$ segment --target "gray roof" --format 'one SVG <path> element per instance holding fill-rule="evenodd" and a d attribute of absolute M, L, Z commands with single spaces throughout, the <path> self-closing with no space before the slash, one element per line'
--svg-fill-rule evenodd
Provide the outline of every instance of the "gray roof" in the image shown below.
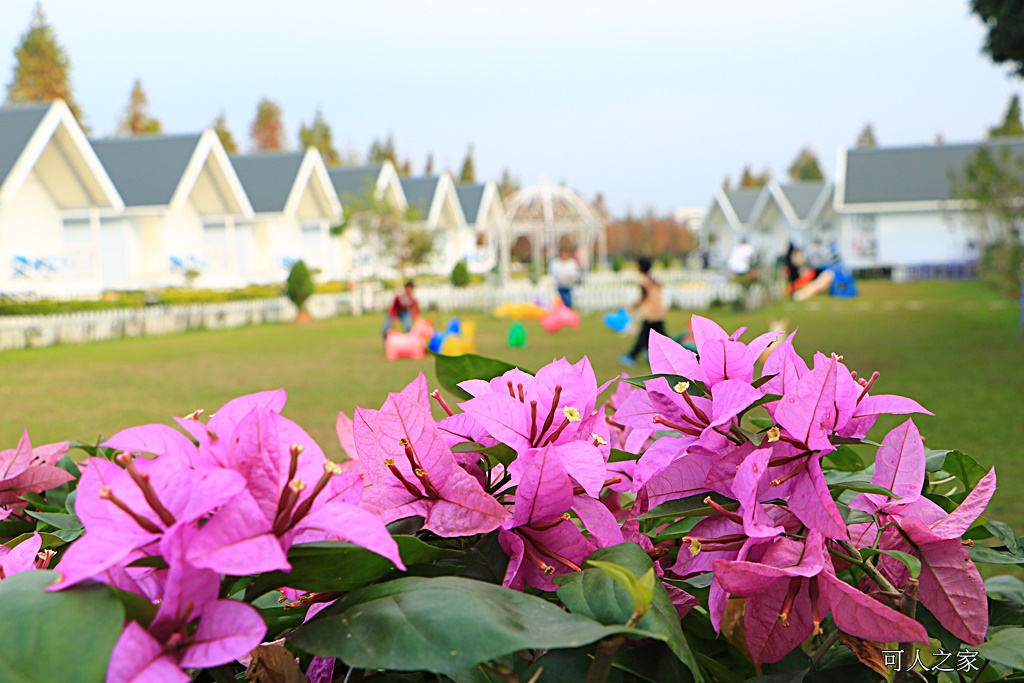
<path fill-rule="evenodd" d="M 482 184 L 475 185 L 457 185 L 455 188 L 456 193 L 467 224 L 472 225 L 476 223 L 480 217 L 479 214 L 486 185 Z"/>
<path fill-rule="evenodd" d="M 955 199 L 955 184 L 962 175 L 964 164 L 982 147 L 1001 153 L 1004 149 L 1018 159 L 1024 159 L 1024 139 L 919 147 L 864 149 L 850 149 L 847 154 L 845 194 L 843 199 L 846 204 L 932 201 Z"/>
<path fill-rule="evenodd" d="M 35 132 L 51 105 L 46 104 L 5 107 L 0 109 L 0 185 L 4 182 Z"/>
<path fill-rule="evenodd" d="M 262 213 L 282 212 L 294 185 L 305 154 L 301 151 L 291 153 L 272 153 L 243 156 L 231 156 L 230 160 L 251 203 L 255 212 Z"/>
<path fill-rule="evenodd" d="M 372 193 L 383 169 L 383 165 L 371 165 L 356 167 L 337 167 L 328 169 L 329 176 L 337 194 L 344 203 L 350 203 L 352 199 L 361 199 Z"/>
<path fill-rule="evenodd" d="M 725 193 L 737 216 L 740 222 L 744 224 L 748 223 L 752 216 L 752 212 L 757 201 L 762 191 L 761 187 L 752 189 L 741 189 L 729 191 Z"/>
<path fill-rule="evenodd" d="M 779 186 L 796 214 L 798 220 L 803 221 L 808 219 L 811 211 L 826 186 L 822 183 L 794 183 Z"/>
<path fill-rule="evenodd" d="M 422 213 L 422 218 L 426 218 L 432 204 L 440 178 L 438 175 L 418 178 L 400 178 L 400 182 L 409 207 L 417 207 Z"/>
<path fill-rule="evenodd" d="M 116 138 L 90 141 L 95 151 L 122 198 L 126 206 L 159 206 L 169 204 L 188 164 L 201 138 L 200 134 L 189 135 L 128 138 Z"/>

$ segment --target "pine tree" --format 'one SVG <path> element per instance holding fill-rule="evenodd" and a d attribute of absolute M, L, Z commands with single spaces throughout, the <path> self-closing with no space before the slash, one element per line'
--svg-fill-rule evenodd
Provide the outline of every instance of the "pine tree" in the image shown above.
<path fill-rule="evenodd" d="M 250 134 L 252 150 L 257 152 L 264 151 L 283 151 L 286 145 L 285 140 L 285 131 L 282 116 L 282 110 L 278 104 L 264 97 L 258 104 L 256 117 L 250 129 Z"/>
<path fill-rule="evenodd" d="M 385 141 L 375 139 L 372 144 L 368 154 L 368 163 L 373 164 L 380 164 L 385 161 L 389 161 L 397 167 L 399 166 L 393 135 L 389 134 Z"/>
<path fill-rule="evenodd" d="M 770 176 L 767 170 L 760 174 L 754 174 L 751 170 L 749 166 L 745 166 L 742 172 L 739 185 L 743 189 L 754 189 L 762 187 L 766 184 Z"/>
<path fill-rule="evenodd" d="M 462 166 L 460 174 L 460 183 L 465 184 L 475 184 L 475 166 L 473 157 L 474 149 L 473 145 L 470 145 L 467 151 L 467 154 Z"/>
<path fill-rule="evenodd" d="M 434 175 L 434 168 L 435 162 L 433 153 L 428 153 L 423 175 L 428 177 Z"/>
<path fill-rule="evenodd" d="M 998 127 L 990 128 L 988 135 L 989 138 L 1024 136 L 1024 126 L 1021 119 L 1021 107 L 1018 95 L 1014 94 L 1010 100 L 1002 123 Z"/>
<path fill-rule="evenodd" d="M 318 150 L 326 164 L 334 166 L 340 163 L 340 156 L 333 145 L 331 128 L 324 118 L 320 109 L 317 109 L 312 123 L 309 127 L 304 124 L 300 125 L 299 136 L 300 143 L 303 148 L 313 147 Z"/>
<path fill-rule="evenodd" d="M 238 153 L 238 146 L 233 135 L 227 127 L 226 116 L 222 110 L 213 122 L 212 126 L 218 137 L 226 153 L 230 155 Z"/>
<path fill-rule="evenodd" d="M 870 122 L 865 124 L 857 138 L 854 146 L 859 149 L 865 149 L 876 148 L 877 144 L 871 123 Z"/>
<path fill-rule="evenodd" d="M 64 100 L 80 124 L 84 126 L 80 109 L 74 99 L 70 79 L 70 61 L 63 47 L 58 43 L 54 29 L 47 21 L 40 4 L 37 2 L 29 29 L 22 34 L 20 42 L 14 51 L 16 62 L 12 81 L 7 86 L 7 104 L 42 102 L 49 102 L 59 99 Z"/>
<path fill-rule="evenodd" d="M 502 200 L 506 199 L 512 194 L 520 189 L 521 184 L 518 178 L 512 175 L 508 169 L 504 169 L 497 189 Z"/>
<path fill-rule="evenodd" d="M 136 79 L 131 91 L 129 101 L 118 127 L 117 134 L 127 136 L 155 135 L 162 132 L 162 124 L 150 115 L 148 97 L 145 92 L 140 79 Z"/>
<path fill-rule="evenodd" d="M 824 177 L 816 157 L 810 148 L 803 148 L 788 170 L 788 174 L 791 179 L 797 181 L 822 181 Z"/>

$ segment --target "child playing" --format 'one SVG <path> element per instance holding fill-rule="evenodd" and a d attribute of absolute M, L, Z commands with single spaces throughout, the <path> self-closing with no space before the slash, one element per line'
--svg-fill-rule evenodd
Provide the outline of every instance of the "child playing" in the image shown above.
<path fill-rule="evenodd" d="M 620 360 L 624 365 L 633 366 L 642 350 L 648 348 L 650 331 L 654 330 L 665 335 L 664 324 L 664 319 L 666 311 L 662 297 L 662 285 L 650 276 L 652 261 L 649 257 L 641 257 L 638 261 L 638 265 L 641 276 L 641 298 L 631 309 L 640 313 L 643 320 L 642 326 L 632 350 L 628 353 L 621 356 Z"/>

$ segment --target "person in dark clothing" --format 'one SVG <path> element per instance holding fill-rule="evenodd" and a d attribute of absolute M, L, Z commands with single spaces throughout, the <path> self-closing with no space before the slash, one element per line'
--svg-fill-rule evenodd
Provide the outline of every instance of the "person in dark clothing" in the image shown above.
<path fill-rule="evenodd" d="M 389 309 L 383 328 L 382 333 L 386 337 L 389 330 L 400 325 L 405 332 L 409 332 L 415 319 L 420 315 L 419 305 L 413 294 L 414 284 L 411 280 L 406 282 L 402 292 L 397 293 Z"/>
<path fill-rule="evenodd" d="M 650 275 L 652 260 L 648 257 L 641 257 L 638 261 L 638 265 L 641 276 L 640 282 L 641 292 L 640 300 L 632 307 L 633 311 L 638 311 L 643 320 L 641 329 L 631 351 L 619 358 L 623 364 L 629 366 L 635 365 L 640 353 L 648 348 L 650 333 L 653 330 L 665 335 L 664 322 L 666 311 L 663 301 L 661 284 Z"/>

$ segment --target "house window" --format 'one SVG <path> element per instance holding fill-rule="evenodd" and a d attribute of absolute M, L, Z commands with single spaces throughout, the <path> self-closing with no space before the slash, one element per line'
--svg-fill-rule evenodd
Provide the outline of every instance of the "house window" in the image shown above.
<path fill-rule="evenodd" d="M 231 256 L 227 238 L 226 226 L 222 223 L 205 223 L 203 230 L 203 239 L 206 258 L 206 272 L 213 274 L 224 274 L 228 272 L 228 265 Z"/>
<path fill-rule="evenodd" d="M 854 254 L 858 257 L 872 259 L 877 257 L 877 235 L 876 216 L 873 214 L 857 215 L 854 220 L 853 239 L 852 246 Z"/>

